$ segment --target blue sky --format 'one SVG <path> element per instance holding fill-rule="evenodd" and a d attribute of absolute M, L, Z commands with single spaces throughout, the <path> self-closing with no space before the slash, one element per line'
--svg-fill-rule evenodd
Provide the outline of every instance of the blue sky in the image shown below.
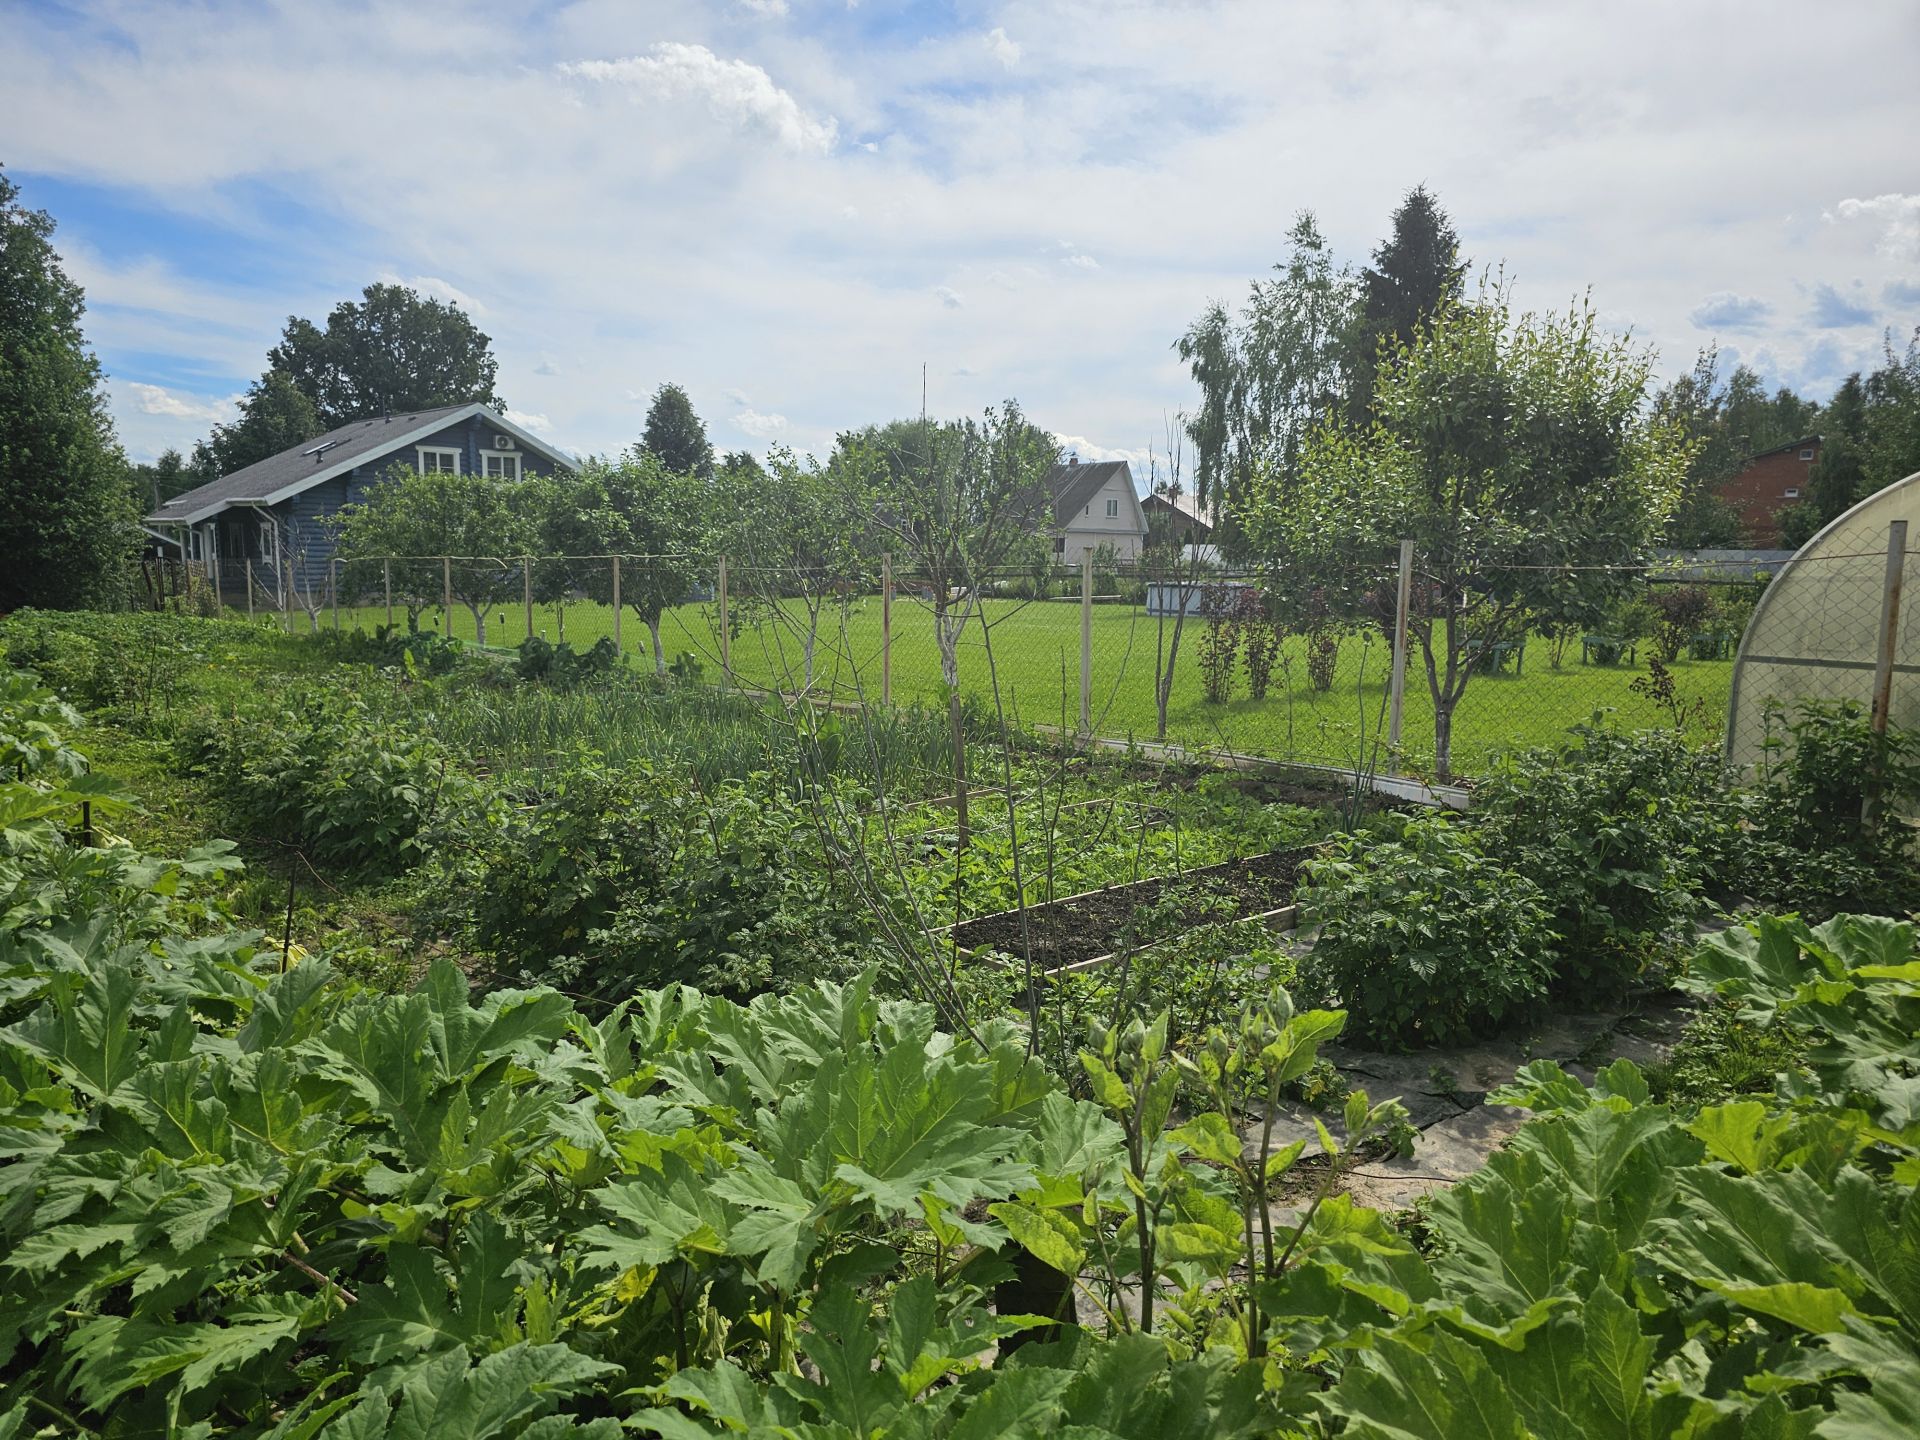
<path fill-rule="evenodd" d="M 617 449 L 633 439 L 657 383 L 685 383 L 721 447 L 825 449 L 837 429 L 918 410 L 923 364 L 934 412 L 955 415 L 1011 395 L 1083 455 L 1142 458 L 1194 391 L 1169 347 L 1210 299 L 1234 299 L 1276 258 L 1293 215 L 1310 207 L 1343 257 L 1362 263 L 1401 194 L 1423 181 L 1439 194 L 1475 264 L 1504 262 L 1521 304 L 1557 308 L 1588 288 L 1604 319 L 1658 348 L 1661 373 L 1683 372 L 1703 343 L 1817 395 L 1920 323 L 1920 162 L 1913 153 L 1920 12 L 1900 4 L 1646 3 L 1570 6 L 1204 0 L 898 3 L 842 0 L 470 0 L 466 3 L 5 2 L 9 84 L 0 90 L 0 164 L 59 222 L 58 245 L 89 296 L 89 331 L 110 375 L 115 421 L 134 456 L 189 443 L 230 413 L 290 313 L 316 318 L 375 279 L 400 280 L 468 305 L 501 356 L 500 392 L 521 419 L 575 451 Z"/>

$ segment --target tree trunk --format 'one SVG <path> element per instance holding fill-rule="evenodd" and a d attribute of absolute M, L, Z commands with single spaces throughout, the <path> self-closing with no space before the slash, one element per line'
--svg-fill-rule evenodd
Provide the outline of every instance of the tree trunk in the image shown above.
<path fill-rule="evenodd" d="M 810 617 L 809 628 L 803 644 L 803 672 L 805 685 L 810 689 L 813 679 L 817 638 L 818 616 L 814 613 Z"/>
<path fill-rule="evenodd" d="M 484 606 L 477 606 L 470 603 L 468 607 L 475 620 L 477 646 L 484 646 L 486 642 L 485 637 L 485 621 Z"/>
<path fill-rule="evenodd" d="M 936 594 L 935 613 L 936 635 L 940 658 L 943 681 L 950 688 L 957 688 L 957 647 L 960 625 L 964 623 L 964 611 L 960 624 L 954 622 L 951 611 L 943 595 Z"/>
<path fill-rule="evenodd" d="M 661 616 L 655 615 L 646 621 L 650 633 L 657 675 L 664 675 L 666 671 L 661 633 Z"/>

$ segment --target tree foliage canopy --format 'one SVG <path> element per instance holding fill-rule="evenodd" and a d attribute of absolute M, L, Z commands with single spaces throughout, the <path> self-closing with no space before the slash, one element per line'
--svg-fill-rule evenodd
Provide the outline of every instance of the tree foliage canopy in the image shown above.
<path fill-rule="evenodd" d="M 366 287 L 360 301 L 343 301 L 330 312 L 323 330 L 304 318 L 289 316 L 281 341 L 269 353 L 270 370 L 282 371 L 311 402 L 322 430 L 371 416 L 477 401 L 500 406 L 495 387 L 498 365 L 488 338 L 457 305 L 423 296 L 405 285 L 377 283 Z"/>
<path fill-rule="evenodd" d="M 81 326 L 83 292 L 64 272 L 51 240 L 55 225 L 49 214 L 20 205 L 18 187 L 0 172 L 0 555 L 0 612 L 24 606 L 71 608 L 108 605 L 120 594 L 133 545 L 135 511 L 124 459 L 108 416 L 99 362 L 86 345 Z"/>
<path fill-rule="evenodd" d="M 1666 429 L 1648 424 L 1642 404 L 1650 356 L 1600 331 L 1592 307 L 1579 304 L 1562 316 L 1513 315 L 1503 291 L 1486 287 L 1473 303 L 1445 306 L 1382 374 L 1370 427 L 1356 431 L 1327 420 L 1308 440 L 1297 485 L 1272 470 L 1260 476 L 1246 524 L 1255 549 L 1275 567 L 1345 577 L 1358 590 L 1382 582 L 1402 536 L 1415 540 L 1419 578 L 1413 624 L 1435 701 L 1437 763 L 1447 773 L 1451 712 L 1472 675 L 1470 653 L 1523 634 L 1529 617 L 1543 609 L 1601 603 L 1646 554 L 1673 505 L 1688 452 Z"/>
<path fill-rule="evenodd" d="M 669 470 L 706 479 L 714 473 L 714 453 L 705 425 L 696 412 L 685 389 L 675 383 L 663 383 L 656 391 L 648 412 L 640 448 L 657 459 Z"/>
<path fill-rule="evenodd" d="M 208 438 L 196 444 L 190 465 L 195 485 L 212 481 L 282 452 L 324 432 L 315 404 L 285 371 L 273 368 L 251 385 L 239 404 L 240 415 L 230 424 L 216 424 Z"/>

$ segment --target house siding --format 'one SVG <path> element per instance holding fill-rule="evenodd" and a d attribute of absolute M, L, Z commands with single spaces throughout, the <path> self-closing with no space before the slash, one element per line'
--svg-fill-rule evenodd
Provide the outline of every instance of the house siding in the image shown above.
<path fill-rule="evenodd" d="M 523 478 L 551 474 L 555 467 L 546 457 L 527 449 L 515 438 L 515 452 L 494 451 L 493 436 L 508 433 L 488 424 L 484 416 L 474 416 L 443 428 L 424 439 L 399 443 L 364 460 L 351 471 L 318 483 L 270 507 L 270 512 L 289 542 L 290 579 L 297 590 L 324 595 L 334 552 L 333 539 L 323 522 L 348 504 L 361 502 L 397 469 L 415 465 L 418 447 L 459 448 L 463 473 L 479 473 L 481 453 L 519 453 Z M 256 576 L 263 587 L 278 587 L 279 578 L 268 558 L 255 559 Z M 244 507 L 227 513 L 244 525 L 256 513 Z M 223 578 L 225 587 L 244 584 L 239 575 Z"/>
<path fill-rule="evenodd" d="M 1084 551 L 1111 543 L 1121 559 L 1137 558 L 1145 539 L 1144 520 L 1137 495 L 1125 478 L 1110 479 L 1074 516 L 1055 516 L 1056 535 L 1064 540 L 1060 556 L 1067 565 L 1079 564 Z M 1106 501 L 1110 498 L 1119 501 L 1117 515 L 1110 517 L 1106 515 Z"/>
<path fill-rule="evenodd" d="M 1754 458 L 1743 469 L 1717 487 L 1717 494 L 1737 511 L 1747 541 L 1758 548 L 1772 548 L 1779 543 L 1779 512 L 1807 496 L 1810 474 L 1819 457 L 1822 446 L 1816 438 Z M 1800 457 L 1811 450 L 1811 459 Z"/>

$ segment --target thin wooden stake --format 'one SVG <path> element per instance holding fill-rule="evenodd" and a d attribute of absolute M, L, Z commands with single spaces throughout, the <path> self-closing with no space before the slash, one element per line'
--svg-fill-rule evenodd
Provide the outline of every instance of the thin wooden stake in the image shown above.
<path fill-rule="evenodd" d="M 1399 769 L 1397 758 L 1401 743 L 1404 708 L 1405 675 L 1407 656 L 1408 628 L 1414 542 L 1410 537 L 1401 540 L 1393 644 L 1388 741 L 1389 761 Z"/>
<path fill-rule="evenodd" d="M 954 803 L 956 819 L 956 853 L 966 851 L 970 842 L 965 734 L 962 702 L 957 687 L 949 696 L 950 718 L 954 756 Z M 956 870 L 956 899 L 958 894 L 959 876 Z"/>
<path fill-rule="evenodd" d="M 531 580 L 531 557 L 523 557 L 523 594 L 527 639 L 531 640 L 534 635 L 534 611 Z"/>
<path fill-rule="evenodd" d="M 726 688 L 731 682 L 728 573 L 728 558 L 723 556 L 719 559 L 717 592 L 722 673 L 722 689 Z"/>
<path fill-rule="evenodd" d="M 383 559 L 382 565 L 383 575 L 383 586 L 385 605 L 385 625 L 390 632 L 393 625 L 393 601 L 390 559 Z"/>
<path fill-rule="evenodd" d="M 616 655 L 622 654 L 622 576 L 620 555 L 611 556 L 612 572 L 612 637 Z"/>
<path fill-rule="evenodd" d="M 329 560 L 329 597 L 332 613 L 332 627 L 336 634 L 340 631 L 341 625 L 338 578 L 339 578 L 339 561 L 336 556 Z"/>
<path fill-rule="evenodd" d="M 1093 578 L 1093 551 L 1088 548 L 1083 550 L 1081 585 L 1081 637 L 1079 703 L 1079 727 L 1082 735 L 1091 735 L 1091 654 Z"/>
<path fill-rule="evenodd" d="M 892 555 L 888 552 L 882 555 L 882 601 L 881 624 L 882 630 L 881 677 L 881 700 L 884 707 L 892 704 L 891 619 L 893 595 Z"/>
<path fill-rule="evenodd" d="M 442 626 L 443 636 L 451 638 L 452 597 L 450 556 L 443 556 L 443 619 Z"/>
<path fill-rule="evenodd" d="M 245 570 L 248 619 L 253 620 L 255 615 L 253 568 L 250 556 L 245 561 Z"/>

